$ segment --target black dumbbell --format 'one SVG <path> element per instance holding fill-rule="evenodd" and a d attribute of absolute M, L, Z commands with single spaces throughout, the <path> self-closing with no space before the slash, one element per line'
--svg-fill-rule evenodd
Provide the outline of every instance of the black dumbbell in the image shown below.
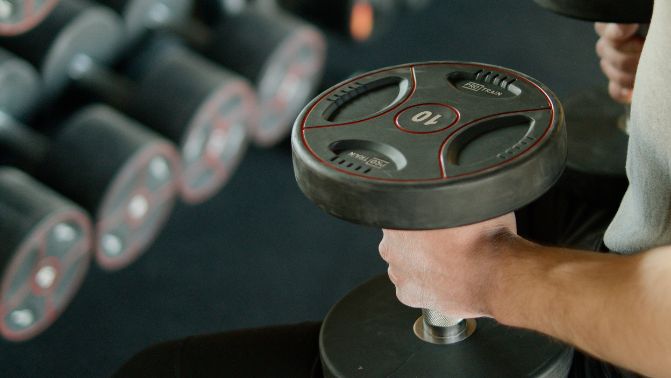
<path fill-rule="evenodd" d="M 308 100 L 320 79 L 325 57 L 325 39 L 320 31 L 274 6 L 259 6 L 255 5 L 246 7 L 240 12 L 234 15 L 220 15 L 219 20 L 212 30 L 200 28 L 198 33 L 194 33 L 196 28 L 180 31 L 191 43 L 199 48 L 206 56 L 239 73 L 253 82 L 256 86 L 258 105 L 252 136 L 257 144 L 267 146 L 277 143 L 289 133 L 291 122 L 300 109 Z"/>
<path fill-rule="evenodd" d="M 147 30 L 164 28 L 173 25 L 182 23 L 189 19 L 193 4 L 193 0 L 96 0 L 99 2 L 113 9 L 119 13 L 125 21 L 126 27 L 126 37 L 127 41 L 136 41 Z"/>
<path fill-rule="evenodd" d="M 0 266 L 2 273 L 0 292 L 0 333 L 6 340 L 23 341 L 38 335 L 52 324 L 67 306 L 81 285 L 89 266 L 92 235 L 90 222 L 87 215 L 82 209 L 63 198 L 21 171 L 7 166 L 0 166 L 0 252 Z"/>
<path fill-rule="evenodd" d="M 566 159 L 566 134 L 562 108 L 555 95 L 539 82 L 523 74 L 501 67 L 461 62 L 431 62 L 397 66 L 374 71 L 346 81 L 326 91 L 307 105 L 296 121 L 292 135 L 294 170 L 300 189 L 321 208 L 332 215 L 356 223 L 394 229 L 433 229 L 454 227 L 482 221 L 511 212 L 539 197 L 559 179 Z M 421 311 L 403 306 L 396 300 L 393 286 L 386 277 L 379 277 L 357 288 L 333 307 L 325 318 L 320 334 L 320 354 L 326 376 L 352 376 L 369 373 L 375 376 L 558 377 L 567 375 L 573 349 L 537 333 L 502 326 L 492 319 L 459 319 L 427 309 Z"/>
<path fill-rule="evenodd" d="M 571 96 L 564 102 L 568 127 L 569 145 L 567 166 L 574 170 L 607 180 L 609 188 L 625 186 L 625 166 L 628 141 L 628 129 L 630 106 L 617 104 L 608 94 L 606 88 L 592 88 Z M 619 1 L 615 2 L 604 0 L 535 0 L 535 2 L 544 8 L 565 16 L 593 22 L 636 23 L 648 24 L 651 20 L 653 0 L 635 1 Z M 647 26 L 638 31 L 641 36 L 646 36 Z"/>
<path fill-rule="evenodd" d="M 387 31 L 395 19 L 401 5 L 398 0 L 339 0 L 324 2 L 318 2 L 307 0 L 279 0 L 278 2 L 283 8 L 304 18 L 320 27 L 328 29 L 359 42 L 375 38 Z"/>
<path fill-rule="evenodd" d="M 75 87 L 104 100 L 170 139 L 179 146 L 183 161 L 180 188 L 185 200 L 192 203 L 203 201 L 216 193 L 231 175 L 245 151 L 247 143 L 246 132 L 248 123 L 253 113 L 255 101 L 253 91 L 246 80 L 211 63 L 165 38 L 160 41 L 147 37 L 150 42 L 140 45 L 136 51 L 131 51 L 130 56 L 141 55 L 143 62 L 134 65 L 145 67 L 121 74 L 107 69 L 97 61 L 97 25 L 88 22 L 85 27 L 75 28 L 71 26 L 81 24 L 79 20 L 97 8 L 69 0 L 62 0 L 62 6 L 54 11 L 55 21 L 50 17 L 43 23 L 49 25 L 50 29 L 38 28 L 21 38 L 22 42 L 34 46 L 47 37 L 39 33 L 49 31 L 50 48 L 57 49 L 61 46 L 67 46 L 66 51 L 59 53 L 59 67 L 68 67 L 60 71 L 62 78 L 55 78 L 58 82 L 69 81 Z M 122 29 L 119 19 L 115 19 L 116 29 Z M 76 40 L 79 46 L 69 46 Z"/>
<path fill-rule="evenodd" d="M 59 0 L 34 0 L 30 1 L 16 0 L 0 0 L 0 36 L 5 35 L 15 35 L 23 33 L 38 25 L 54 7 Z"/>
<path fill-rule="evenodd" d="M 95 251 L 97 262 L 105 269 L 119 269 L 129 264 L 148 247 L 170 213 L 176 192 L 176 184 L 179 162 L 173 145 L 109 108 L 100 105 L 85 108 L 68 120 L 64 124 L 52 139 L 37 134 L 5 113 L 0 113 L 0 142 L 4 153 L 12 156 L 15 164 L 33 173 L 38 179 L 81 206 L 93 216 L 95 223 Z"/>
<path fill-rule="evenodd" d="M 34 179 L 14 168 L 6 166 L 4 151 L 0 149 L 0 271 L 2 275 L 0 281 L 0 334 L 3 338 L 14 341 L 26 340 L 44 331 L 62 312 L 79 288 L 89 266 L 92 235 L 90 220 L 84 210 L 58 195 Z M 0 135 L 3 134 L 4 119 L 27 114 L 35 103 L 39 85 L 37 73 L 26 63 L 15 58 L 7 52 L 0 50 Z"/>
<path fill-rule="evenodd" d="M 247 80 L 210 62 L 188 50 L 175 39 L 167 35 L 156 34 L 128 66 L 127 74 L 136 84 L 134 90 L 128 89 L 125 95 L 118 97 L 129 99 L 127 111 L 138 119 L 161 133 L 180 146 L 182 165 L 182 173 L 180 183 L 182 198 L 189 203 L 201 202 L 215 194 L 230 178 L 244 155 L 248 142 L 248 135 L 256 108 L 256 97 L 253 89 Z M 106 91 L 101 86 L 89 85 L 85 79 L 82 84 L 98 94 Z"/>
<path fill-rule="evenodd" d="M 69 82 L 73 67 L 73 57 L 83 53 L 98 63 L 107 64 L 117 59 L 118 55 L 121 50 L 124 38 L 124 32 L 122 22 L 113 11 L 101 6 L 92 6 L 85 1 L 73 0 L 60 1 L 48 16 L 39 24 L 29 31 L 17 36 L 0 38 L 0 44 L 27 60 L 37 68 L 41 75 L 44 86 L 43 90 L 45 99 L 50 100 L 62 91 Z"/>

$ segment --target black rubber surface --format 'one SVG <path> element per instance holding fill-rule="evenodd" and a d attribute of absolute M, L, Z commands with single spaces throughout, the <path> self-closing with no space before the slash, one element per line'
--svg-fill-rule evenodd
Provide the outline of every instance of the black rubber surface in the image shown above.
<path fill-rule="evenodd" d="M 537 333 L 503 326 L 490 319 L 478 318 L 476 332 L 464 341 L 451 345 L 437 345 L 425 342 L 416 337 L 412 330 L 412 324 L 421 315 L 421 311 L 403 305 L 396 299 L 395 288 L 386 275 L 375 278 L 355 289 L 333 307 L 325 319 L 320 332 L 320 352 L 325 375 L 331 377 L 505 377 L 564 377 L 569 368 L 572 349 Z"/>

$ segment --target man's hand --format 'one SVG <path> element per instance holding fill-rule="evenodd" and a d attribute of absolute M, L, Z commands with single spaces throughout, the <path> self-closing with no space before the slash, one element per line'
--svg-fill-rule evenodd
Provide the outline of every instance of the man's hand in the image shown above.
<path fill-rule="evenodd" d="M 609 93 L 616 101 L 627 104 L 631 102 L 635 76 L 644 43 L 644 38 L 638 35 L 639 24 L 595 23 L 595 30 L 600 37 L 596 45 L 596 49 L 597 55 L 601 58 L 600 65 L 603 72 L 609 80 Z"/>
<path fill-rule="evenodd" d="M 496 280 L 496 275 L 500 273 L 499 266 L 504 263 L 505 257 L 497 248 L 497 243 L 503 238 L 511 238 L 516 231 L 515 217 L 513 212 L 503 216 L 477 224 L 441 230 L 417 231 L 383 230 L 383 238 L 379 247 L 380 254 L 389 265 L 388 274 L 395 286 L 398 299 L 408 306 L 437 310 L 447 315 L 465 317 L 492 316 L 490 297 L 490 287 Z"/>

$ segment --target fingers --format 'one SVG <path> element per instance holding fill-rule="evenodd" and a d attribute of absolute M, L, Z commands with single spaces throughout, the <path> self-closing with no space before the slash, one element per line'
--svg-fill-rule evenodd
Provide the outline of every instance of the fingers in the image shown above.
<path fill-rule="evenodd" d="M 595 30 L 599 36 L 607 38 L 616 42 L 621 41 L 625 41 L 631 37 L 635 35 L 635 34 L 639 28 L 639 24 L 626 24 L 606 23 L 597 22 L 595 25 Z"/>
<path fill-rule="evenodd" d="M 643 45 L 642 41 L 638 39 L 631 40 L 619 46 L 614 45 L 607 39 L 602 38 L 597 41 L 596 48 L 596 52 L 599 57 L 608 61 L 616 68 L 620 70 L 632 73 L 636 71 Z"/>
<path fill-rule="evenodd" d="M 609 80 L 611 82 L 624 89 L 632 90 L 634 86 L 635 78 L 635 72 L 629 72 L 618 69 L 612 65 L 610 61 L 603 59 L 600 62 L 600 66 L 603 72 Z"/>
<path fill-rule="evenodd" d="M 608 89 L 609 95 L 618 102 L 624 104 L 628 104 L 632 102 L 633 91 L 631 87 L 624 87 L 616 83 L 611 81 L 609 84 Z"/>
<path fill-rule="evenodd" d="M 638 24 L 595 23 L 595 29 L 597 33 L 601 38 L 597 41 L 596 48 L 597 55 L 601 58 L 600 65 L 601 69 L 609 80 L 609 93 L 612 98 L 621 103 L 630 103 L 631 101 L 636 72 L 643 47 L 644 39 L 636 34 L 639 28 Z"/>

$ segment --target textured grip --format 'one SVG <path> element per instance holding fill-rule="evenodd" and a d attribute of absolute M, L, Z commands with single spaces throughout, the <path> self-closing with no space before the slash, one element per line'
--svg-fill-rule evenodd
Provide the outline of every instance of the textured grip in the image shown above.
<path fill-rule="evenodd" d="M 429 325 L 435 327 L 446 327 L 455 326 L 460 323 L 464 319 L 444 315 L 438 311 L 426 309 L 422 309 L 422 313 L 424 317 L 424 321 Z"/>

